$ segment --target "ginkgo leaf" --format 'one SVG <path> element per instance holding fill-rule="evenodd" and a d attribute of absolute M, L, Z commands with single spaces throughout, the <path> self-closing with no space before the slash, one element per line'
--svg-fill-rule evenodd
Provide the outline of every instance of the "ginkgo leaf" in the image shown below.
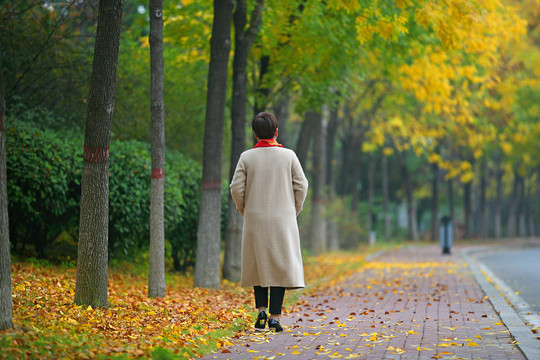
<path fill-rule="evenodd" d="M 472 341 L 467 343 L 466 342 L 466 346 L 479 346 L 476 342 Z"/>
<path fill-rule="evenodd" d="M 344 356 L 340 354 L 337 352 L 332 353 L 334 354 L 329 355 L 329 358 L 341 358 Z"/>
<path fill-rule="evenodd" d="M 297 350 L 293 350 L 295 351 L 291 352 L 292 355 L 297 355 L 301 354 L 301 352 Z"/>

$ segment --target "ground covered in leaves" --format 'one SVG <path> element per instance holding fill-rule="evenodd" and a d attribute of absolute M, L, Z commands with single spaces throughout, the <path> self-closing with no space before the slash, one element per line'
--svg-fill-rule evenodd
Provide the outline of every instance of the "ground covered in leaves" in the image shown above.
<path fill-rule="evenodd" d="M 268 331 L 261 333 L 250 331 L 238 332 L 227 347 L 204 357 L 205 360 L 247 359 L 252 360 L 276 360 L 287 359 L 306 360 L 336 358 L 351 359 L 501 359 L 512 360 L 525 359 L 509 331 L 476 281 L 466 262 L 458 255 L 442 256 L 437 245 L 407 247 L 384 253 L 338 283 L 330 283 L 302 297 L 284 320 L 285 332 L 277 334 Z"/>
<path fill-rule="evenodd" d="M 161 359 L 195 358 L 230 344 L 229 340 L 239 331 L 250 327 L 254 316 L 251 291 L 223 280 L 220 290 L 208 290 L 194 287 L 191 274 L 167 274 L 167 297 L 160 299 L 148 299 L 147 294 L 147 279 L 145 271 L 125 263 L 109 271 L 109 308 L 95 309 L 73 305 L 77 269 L 67 266 L 58 266 L 36 261 L 14 263 L 12 269 L 14 330 L 0 332 L 0 359 L 23 358 L 122 358 L 141 357 Z M 362 265 L 366 250 L 348 254 L 344 253 L 305 258 L 306 283 L 313 284 L 301 292 L 288 293 L 285 304 L 285 311 L 296 306 L 300 295 L 310 291 L 323 283 L 336 282 Z"/>

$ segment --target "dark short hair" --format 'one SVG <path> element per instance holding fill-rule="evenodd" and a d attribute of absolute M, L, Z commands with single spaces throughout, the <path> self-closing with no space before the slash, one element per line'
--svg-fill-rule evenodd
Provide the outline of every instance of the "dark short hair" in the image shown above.
<path fill-rule="evenodd" d="M 273 138 L 278 127 L 278 122 L 275 116 L 268 112 L 262 112 L 254 116 L 252 123 L 252 128 L 255 133 L 259 139 L 271 139 Z"/>

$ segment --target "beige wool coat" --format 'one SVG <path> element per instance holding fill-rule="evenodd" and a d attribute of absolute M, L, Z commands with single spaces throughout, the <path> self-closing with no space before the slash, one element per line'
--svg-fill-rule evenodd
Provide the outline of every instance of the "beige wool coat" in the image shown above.
<path fill-rule="evenodd" d="M 237 210 L 244 217 L 242 238 L 241 271 L 241 286 L 278 286 L 291 289 L 305 287 L 297 217 L 301 210 L 308 191 L 308 183 L 296 154 L 292 150 L 280 147 L 260 147 L 247 150 L 241 154 L 230 187 L 231 195 L 236 204 Z"/>

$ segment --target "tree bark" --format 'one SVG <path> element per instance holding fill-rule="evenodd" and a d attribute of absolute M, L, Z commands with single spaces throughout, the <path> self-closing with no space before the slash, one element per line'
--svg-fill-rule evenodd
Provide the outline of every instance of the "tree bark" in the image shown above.
<path fill-rule="evenodd" d="M 289 147 L 289 143 L 288 122 L 290 116 L 289 111 L 291 100 L 289 92 L 287 88 L 284 88 L 280 93 L 279 97 L 274 106 L 274 112 L 277 119 L 279 123 L 279 143 L 285 147 Z"/>
<path fill-rule="evenodd" d="M 352 194 L 352 187 L 351 183 L 352 179 L 351 172 L 351 167 L 355 166 L 353 161 L 354 157 L 353 141 L 351 137 L 347 136 L 341 138 L 341 161 L 337 186 L 338 193 L 341 195 L 345 195 Z"/>
<path fill-rule="evenodd" d="M 195 286 L 207 288 L 219 288 L 220 280 L 220 254 L 221 186 L 222 142 L 229 56 L 231 44 L 230 33 L 234 4 L 234 0 L 214 0 L 214 14 L 212 36 L 210 42 L 210 58 L 207 89 L 205 128 L 203 150 L 203 172 L 201 190 L 201 201 L 197 239 L 197 251 L 194 280 Z"/>
<path fill-rule="evenodd" d="M 114 107 L 114 96 L 122 20 L 123 0 L 101 0 L 99 4 L 97 29 L 88 102 L 83 158 L 83 166 L 81 184 L 81 198 L 77 273 L 75 295 L 75 303 L 81 305 L 90 305 L 94 307 L 108 306 L 107 282 L 108 262 L 108 228 L 110 132 Z"/>
<path fill-rule="evenodd" d="M 439 232 L 438 225 L 438 174 L 439 168 L 437 163 L 431 164 L 432 176 L 432 194 L 431 211 L 432 215 L 431 224 L 431 240 L 434 242 L 438 241 L 438 236 Z"/>
<path fill-rule="evenodd" d="M 352 154 L 352 176 L 351 211 L 356 214 L 358 210 L 358 205 L 360 198 L 361 171 L 362 161 L 362 154 L 360 150 L 362 147 L 361 142 L 353 141 Z M 351 168 L 348 168 L 349 173 L 350 172 Z"/>
<path fill-rule="evenodd" d="M 326 183 L 328 187 L 329 204 L 333 204 L 336 198 L 336 186 L 334 172 L 334 156 L 335 138 L 338 122 L 338 109 L 337 106 L 330 109 L 330 117 L 327 129 L 326 140 L 326 163 L 325 167 L 326 179 Z M 335 251 L 339 249 L 339 239 L 338 228 L 334 216 L 330 216 L 327 221 L 327 240 L 328 250 Z"/>
<path fill-rule="evenodd" d="M 247 6 L 245 0 L 237 0 L 233 18 L 235 33 L 235 48 L 233 62 L 233 88 L 231 114 L 231 123 L 232 143 L 229 179 L 231 181 L 239 158 L 245 147 L 246 141 L 245 137 L 247 92 L 246 88 L 247 76 L 246 72 L 248 55 L 260 24 L 264 0 L 258 0 L 252 14 L 249 28 L 245 30 L 247 22 Z M 225 252 L 223 270 L 223 275 L 225 279 L 236 282 L 240 281 L 241 273 L 241 256 L 242 228 L 243 220 L 241 215 L 236 210 L 235 204 L 229 193 L 228 219 L 225 243 Z"/>
<path fill-rule="evenodd" d="M 402 161 L 402 169 L 403 179 L 405 186 L 407 205 L 407 217 L 409 236 L 412 241 L 418 241 L 418 233 L 416 223 L 416 212 L 414 199 L 413 194 L 413 185 L 411 179 L 410 173 L 408 167 L 407 169 L 406 153 L 403 153 L 401 157 Z"/>
<path fill-rule="evenodd" d="M 165 296 L 166 283 L 165 278 L 165 246 L 164 223 L 164 193 L 165 173 L 164 169 L 165 157 L 165 122 L 163 86 L 164 80 L 163 49 L 163 31 L 162 0 L 149 0 L 150 32 L 149 36 L 150 52 L 150 92 L 151 114 L 151 144 L 152 160 L 151 185 L 150 232 L 150 244 L 148 290 L 148 296 L 152 298 Z"/>
<path fill-rule="evenodd" d="M 306 165 L 309 149 L 311 145 L 314 133 L 314 130 L 317 125 L 317 120 L 318 114 L 313 112 L 307 112 L 304 119 L 297 142 L 296 147 L 296 153 L 301 165 L 303 169 L 306 169 Z"/>
<path fill-rule="evenodd" d="M 369 153 L 368 178 L 368 204 L 367 217 L 366 221 L 368 234 L 368 242 L 371 237 L 371 232 L 375 231 L 374 212 L 374 195 L 375 179 L 374 181 L 375 173 L 375 157 L 373 153 Z M 372 241 L 376 240 L 374 237 Z"/>
<path fill-rule="evenodd" d="M 262 55 L 260 59 L 259 79 L 257 87 L 255 91 L 254 113 L 257 114 L 264 111 L 267 107 L 269 90 L 264 81 L 265 76 L 268 72 L 270 65 L 270 57 L 267 55 Z"/>
<path fill-rule="evenodd" d="M 501 216 L 502 208 L 502 181 L 503 171 L 501 168 L 501 163 L 499 158 L 497 158 L 496 163 L 496 193 L 494 221 L 495 235 L 494 233 L 496 239 L 500 239 L 502 236 L 502 214 Z"/>
<path fill-rule="evenodd" d="M 480 173 L 481 171 L 480 178 L 480 198 L 479 204 L 480 210 L 479 208 L 480 214 L 480 230 L 481 238 L 484 239 L 488 238 L 487 231 L 486 203 L 486 159 L 479 165 L 481 166 Z"/>
<path fill-rule="evenodd" d="M 10 255 L 9 226 L 8 207 L 7 186 L 6 157 L 4 114 L 5 114 L 5 103 L 3 89 L 2 75 L 0 70 L 0 330 L 13 328 L 12 305 L 11 259 Z"/>
<path fill-rule="evenodd" d="M 525 210 L 526 206 L 525 189 L 525 176 L 520 177 L 520 184 L 518 208 L 519 231 L 519 237 L 526 237 L 527 235 L 526 218 L 526 214 Z"/>
<path fill-rule="evenodd" d="M 471 181 L 463 185 L 463 200 L 464 206 L 463 204 L 464 210 L 464 232 L 463 237 L 468 240 L 471 236 L 471 224 L 472 210 L 471 201 L 472 193 L 471 195 L 472 190 L 472 186 Z"/>
<path fill-rule="evenodd" d="M 453 181 L 452 179 L 448 179 L 448 183 L 447 184 L 448 188 L 449 208 L 449 215 L 451 219 L 451 228 L 452 234 L 456 234 L 455 229 L 455 201 L 454 192 Z"/>
<path fill-rule="evenodd" d="M 389 208 L 389 196 L 388 173 L 388 159 L 386 155 L 382 154 L 382 174 L 383 206 L 384 214 L 385 236 L 385 242 L 389 242 L 391 238 L 391 226 Z"/>
<path fill-rule="evenodd" d="M 326 223 L 323 218 L 325 203 L 325 182 L 326 178 L 325 171 L 325 167 L 326 163 L 325 159 L 326 153 L 325 145 L 326 139 L 327 117 L 311 110 L 310 117 L 316 119 L 315 136 L 315 140 L 313 148 L 313 165 L 312 170 L 313 184 L 311 189 L 312 199 L 312 203 L 310 227 L 311 248 L 314 254 L 318 255 L 326 251 Z"/>
<path fill-rule="evenodd" d="M 507 235 L 510 239 L 516 237 L 517 233 L 517 201 L 519 185 L 519 176 L 516 170 L 514 172 L 514 179 L 512 197 L 510 200 L 510 204 L 509 211 L 507 229 Z"/>

